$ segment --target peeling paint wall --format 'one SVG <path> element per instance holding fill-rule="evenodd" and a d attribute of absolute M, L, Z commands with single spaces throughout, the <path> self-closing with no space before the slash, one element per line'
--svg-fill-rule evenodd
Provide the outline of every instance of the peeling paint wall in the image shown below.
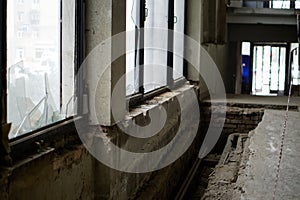
<path fill-rule="evenodd" d="M 198 154 L 200 148 L 199 143 L 199 133 L 186 152 L 172 164 L 162 169 L 153 172 L 136 174 L 116 171 L 100 163 L 96 163 L 95 173 L 101 175 L 102 179 L 97 179 L 95 183 L 95 195 L 96 199 L 116 199 L 120 200 L 133 199 L 170 199 L 174 198 L 178 189 L 181 185 L 193 162 Z M 136 113 L 134 119 L 136 124 L 145 124 L 149 115 L 148 111 L 151 109 L 146 109 L 146 114 L 144 115 L 145 107 L 157 106 L 161 106 L 166 110 L 168 117 L 163 129 L 159 131 L 156 135 L 149 138 L 143 139 L 132 137 L 119 130 L 118 126 L 108 127 L 104 128 L 110 140 L 121 148 L 133 152 L 141 152 L 145 153 L 154 151 L 162 148 L 172 140 L 178 132 L 178 128 L 181 114 L 176 101 L 176 97 L 172 98 L 173 93 L 165 93 L 133 110 L 132 113 Z M 182 144 L 188 143 L 187 138 L 194 133 L 198 133 L 199 124 L 185 123 L 181 123 L 186 125 L 181 129 L 184 131 L 183 136 L 178 138 L 178 142 Z M 161 155 L 154 160 L 158 163 L 162 162 L 166 156 L 174 156 L 173 154 L 167 153 Z M 182 118 L 186 120 L 193 121 L 193 117 L 198 117 L 189 115 Z M 173 146 L 169 151 L 173 152 L 182 150 Z M 139 156 L 133 162 L 138 162 L 144 158 Z M 118 164 L 118 152 L 114 158 Z M 130 122 L 126 129 L 130 129 Z M 194 107 L 184 109 L 195 109 Z M 183 91 L 180 95 L 185 95 Z"/>
<path fill-rule="evenodd" d="M 16 163 L 14 167 L 1 170 L 0 195 L 1 200 L 25 199 L 38 200 L 43 199 L 47 200 L 58 199 L 68 200 L 81 199 L 94 199 L 94 188 L 93 181 L 94 177 L 93 173 L 94 163 L 93 159 L 81 145 L 71 150 L 64 150 L 58 154 L 58 152 L 53 149 L 48 149 L 43 152 L 26 159 L 19 163 Z"/>
<path fill-rule="evenodd" d="M 70 144 L 63 144 L 63 141 L 58 141 L 51 147 L 45 148 L 40 152 L 15 163 L 12 168 L 1 169 L 0 188 L 0 200 L 15 199 L 29 199 L 33 200 L 48 199 L 68 200 L 79 199 L 116 199 L 120 200 L 140 198 L 141 199 L 166 199 L 173 198 L 183 181 L 199 151 L 199 133 L 198 137 L 194 138 L 193 143 L 185 153 L 172 164 L 162 169 L 153 172 L 136 174 L 117 171 L 102 164 L 94 159 L 81 144 L 74 145 Z M 143 108 L 137 108 L 132 111 L 133 118 L 137 124 L 146 124 L 149 117 L 149 110 L 153 105 L 160 104 L 165 108 L 169 116 L 162 130 L 153 137 L 141 140 L 124 134 L 117 126 L 104 127 L 108 133 L 108 137 L 123 149 L 135 152 L 150 152 L 161 148 L 170 142 L 178 132 L 178 128 L 181 114 L 175 95 L 185 96 L 185 91 L 181 93 L 165 93 L 141 106 Z M 187 124 L 183 127 L 184 135 L 188 135 L 198 132 L 199 124 Z M 180 144 L 188 143 L 185 136 L 178 139 Z M 186 91 L 194 91 L 199 92 L 194 87 L 188 86 Z M 165 154 L 155 160 L 158 162 L 170 154 Z M 193 116 L 183 116 L 183 119 L 191 120 Z M 173 146 L 170 151 L 177 150 Z M 119 122 L 125 124 L 125 122 Z M 115 159 L 117 159 L 117 153 Z"/>

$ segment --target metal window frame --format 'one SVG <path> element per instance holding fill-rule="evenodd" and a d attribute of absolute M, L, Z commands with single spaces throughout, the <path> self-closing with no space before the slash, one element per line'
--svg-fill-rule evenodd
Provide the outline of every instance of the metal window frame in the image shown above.
<path fill-rule="evenodd" d="M 2 121 L 5 122 L 7 121 L 6 115 L 7 111 L 7 97 L 6 93 L 7 83 L 6 84 L 7 76 L 7 71 L 6 67 L 7 63 L 6 59 L 7 57 L 7 53 L 6 49 L 7 43 L 6 39 L 7 35 L 6 28 L 6 22 L 7 8 L 6 10 L 7 5 L 7 1 L 5 0 L 0 0 L 0 30 L 1 28 L 0 35 L 0 100 L 2 104 L 2 97 L 4 100 L 4 110 L 2 110 L 2 106 L 0 106 L 0 115 L 1 127 L 2 125 Z M 0 128 L 1 134 L 2 136 L 2 128 Z M 3 89 L 6 92 L 2 93 Z"/>
<path fill-rule="evenodd" d="M 168 66 L 166 75 L 167 81 L 167 85 L 150 91 L 145 94 L 144 85 L 144 31 L 146 16 L 146 0 L 140 0 L 140 16 L 139 14 L 140 20 L 140 31 L 136 26 L 136 35 L 137 37 L 136 42 L 140 45 L 138 49 L 135 54 L 135 69 L 139 72 L 134 74 L 140 76 L 134 79 L 138 81 L 138 88 L 136 88 L 138 92 L 127 96 L 126 100 L 129 107 L 133 107 L 138 104 L 148 99 L 150 99 L 158 95 L 171 90 L 179 87 L 186 83 L 186 79 L 184 77 L 187 77 L 187 63 L 185 59 L 182 60 L 183 64 L 183 77 L 179 78 L 174 81 L 173 75 L 174 55 L 173 51 L 174 45 L 174 35 L 172 32 L 168 32 L 168 37 L 167 66 Z M 168 0 L 168 29 L 174 31 L 175 13 L 175 0 Z M 186 4 L 186 0 L 182 0 L 185 1 L 184 14 L 184 34 L 186 34 L 186 26 L 187 14 L 186 10 L 187 8 Z"/>
<path fill-rule="evenodd" d="M 30 152 L 37 148 L 36 143 L 38 141 L 50 142 L 66 136 L 66 135 L 77 134 L 75 126 L 75 121 L 82 120 L 82 117 L 74 116 L 48 125 L 41 128 L 22 135 L 18 137 L 14 138 L 9 141 L 9 144 L 11 148 L 11 153 L 13 158 L 17 157 L 24 154 L 26 152 Z M 1 31 L 0 32 L 0 90 L 4 89 L 5 93 L 4 94 L 5 107 L 3 111 L 0 107 L 0 112 L 5 113 L 5 117 L 4 121 L 7 121 L 7 74 L 7 51 L 6 53 L 7 45 L 7 0 L 0 0 L 0 27 Z M 75 53 L 74 68 L 75 76 L 78 74 L 82 75 L 84 73 L 78 73 L 80 69 L 80 66 L 84 59 L 84 49 L 85 45 L 84 41 L 85 4 L 85 0 L 75 0 L 75 47 L 74 51 Z M 78 99 L 78 108 L 82 108 L 83 101 L 83 97 L 85 84 L 85 77 L 76 77 L 77 79 L 75 83 L 75 94 Z M 60 55 L 60 70 L 62 70 L 62 59 Z M 62 34 L 62 24 L 60 21 L 60 34 Z M 78 109 L 78 114 L 82 114 L 82 110 Z M 62 53 L 61 46 L 62 46 L 60 42 L 60 54 Z M 2 97 L 2 92 L 0 92 L 0 100 Z M 0 119 L 2 122 L 2 116 L 1 114 Z M 62 0 L 59 2 L 62 3 Z"/>

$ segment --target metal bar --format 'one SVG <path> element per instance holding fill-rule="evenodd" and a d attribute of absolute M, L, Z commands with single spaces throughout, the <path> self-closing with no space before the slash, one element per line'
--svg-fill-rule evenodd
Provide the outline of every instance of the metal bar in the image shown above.
<path fill-rule="evenodd" d="M 270 59 L 270 64 L 269 77 L 270 75 L 269 82 L 269 90 L 271 90 L 272 75 L 272 60 L 273 48 L 274 47 L 270 46 L 270 56 L 271 54 Z"/>
<path fill-rule="evenodd" d="M 138 85 L 138 89 L 139 93 L 144 94 L 144 35 L 144 31 L 146 16 L 145 17 L 146 1 L 144 0 L 140 0 L 140 20 L 139 38 L 138 59 L 138 75 L 139 73 L 138 81 L 139 81 Z"/>
<path fill-rule="evenodd" d="M 138 68 L 139 64 L 139 51 L 138 47 L 139 43 L 139 33 L 137 25 L 135 28 L 135 47 L 134 64 L 134 92 L 139 91 L 140 84 L 139 83 L 139 66 Z"/>
<path fill-rule="evenodd" d="M 187 20 L 187 13 L 188 13 L 187 11 L 186 0 L 182 0 L 185 2 L 184 5 L 184 49 L 183 54 L 185 57 L 185 36 L 187 33 L 187 25 L 186 25 L 188 21 Z M 184 58 L 183 60 L 183 76 L 186 77 L 187 80 L 188 74 L 188 63 Z"/>
<path fill-rule="evenodd" d="M 174 81 L 173 80 L 173 58 L 174 40 L 174 36 L 173 32 L 174 28 L 174 0 L 169 0 L 168 5 L 168 43 L 167 62 L 167 85 L 169 88 L 173 88 Z"/>
<path fill-rule="evenodd" d="M 0 34 L 0 120 L 1 124 L 0 129 L 0 140 L 4 140 L 1 138 L 6 138 L 4 137 L 3 136 L 2 127 L 3 123 L 7 123 L 7 97 L 6 93 L 7 87 L 7 57 L 7 48 L 6 37 L 7 33 L 6 29 L 7 9 L 7 1 L 5 0 L 0 0 L 0 25 L 1 29 Z M 2 141 L 0 144 L 0 158 L 2 161 L 4 155 L 5 155 L 10 152 L 9 151 L 5 146 Z"/>
<path fill-rule="evenodd" d="M 278 74 L 277 87 L 277 94 L 279 91 L 280 82 L 279 84 L 280 81 L 280 70 L 281 64 L 280 59 L 282 55 L 281 54 L 282 50 L 281 52 L 281 48 L 279 48 L 278 64 L 278 72 L 277 76 Z"/>
<path fill-rule="evenodd" d="M 261 76 L 262 80 L 261 78 L 262 82 L 262 86 L 260 87 L 262 87 L 262 91 L 263 91 L 264 83 L 263 84 L 264 76 L 264 63 L 265 65 L 264 58 L 265 50 L 265 46 L 263 46 L 262 49 L 262 68 L 261 72 L 262 72 Z"/>
<path fill-rule="evenodd" d="M 76 77 L 75 88 L 75 95 L 77 98 L 77 105 L 78 103 L 77 110 L 78 114 L 83 114 L 83 98 L 85 91 L 84 92 L 85 84 L 85 71 L 84 67 L 81 67 L 82 62 L 84 61 L 85 53 L 85 45 L 84 40 L 85 34 L 85 28 L 84 24 L 85 20 L 85 0 L 76 0 L 75 9 L 75 57 L 74 76 Z"/>
<path fill-rule="evenodd" d="M 60 16 L 59 20 L 60 20 L 59 22 L 60 26 L 59 30 L 60 38 L 60 44 L 59 42 L 60 48 L 59 46 L 60 50 L 59 60 L 60 66 L 60 76 L 59 74 L 60 80 L 60 112 L 62 111 L 62 107 L 63 105 L 62 101 L 63 89 L 62 82 L 63 77 L 62 73 L 64 72 L 62 70 L 63 66 L 63 62 L 62 64 L 63 60 L 62 57 L 63 53 L 62 38 L 63 40 L 62 36 L 63 38 L 62 29 L 63 28 L 62 21 L 63 19 L 62 14 L 63 10 L 62 5 L 62 0 L 60 0 Z"/>
<path fill-rule="evenodd" d="M 7 91 L 6 93 L 7 87 L 7 43 L 6 39 L 7 35 L 6 27 L 7 13 L 7 1 L 5 0 L 0 0 L 0 24 L 1 28 L 0 35 L 0 98 L 1 104 L 2 106 L 2 99 L 3 101 L 4 107 L 1 106 L 0 110 L 0 121 L 6 123 L 7 121 Z M 0 128 L 0 132 L 1 134 L 1 130 Z"/>
<path fill-rule="evenodd" d="M 75 125 L 76 121 L 82 120 L 82 118 L 81 117 L 77 117 L 73 118 L 73 117 L 65 120 L 61 122 L 54 123 L 50 125 L 44 127 L 27 134 L 22 135 L 17 138 L 11 139 L 9 143 L 11 147 L 11 153 L 13 158 L 21 155 L 25 153 L 25 152 L 29 152 L 34 151 L 36 147 L 34 144 L 37 141 L 41 141 L 42 139 L 45 143 L 50 142 L 59 138 L 63 138 L 67 135 L 77 135 L 77 133 Z"/>

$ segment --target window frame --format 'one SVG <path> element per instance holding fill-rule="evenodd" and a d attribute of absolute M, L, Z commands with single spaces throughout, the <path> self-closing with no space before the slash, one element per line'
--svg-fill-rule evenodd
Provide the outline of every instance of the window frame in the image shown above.
<path fill-rule="evenodd" d="M 17 137 L 9 140 L 9 144 L 11 148 L 11 154 L 13 158 L 22 155 L 26 152 L 36 151 L 38 141 L 50 142 L 58 138 L 62 138 L 71 134 L 77 134 L 75 126 L 75 121 L 83 119 L 79 116 L 83 113 L 82 109 L 83 99 L 85 77 L 78 77 L 76 73 L 81 74 L 83 73 L 78 73 L 81 65 L 84 59 L 84 46 L 85 48 L 84 39 L 85 35 L 84 32 L 85 28 L 84 24 L 85 20 L 85 0 L 75 0 L 75 31 L 74 62 L 74 74 L 75 78 L 74 83 L 74 94 L 77 98 L 78 106 L 77 115 L 67 118 L 45 126 Z M 4 114 L 0 116 L 1 124 L 2 127 L 2 122 L 7 123 L 7 59 L 7 28 L 7 0 L 0 0 L 0 29 L 3 31 L 0 31 L 0 91 L 4 91 L 4 93 L 0 92 L 0 97 L 1 101 L 4 100 L 4 108 L 0 107 L 0 113 Z M 60 59 L 60 70 L 62 70 L 62 60 Z M 62 29 L 60 29 L 60 37 L 62 36 Z M 60 4 L 62 4 L 62 0 L 60 0 Z M 60 26 L 62 26 L 62 22 L 60 22 Z M 60 57 L 62 56 L 61 51 L 60 52 Z M 60 79 L 60 86 L 62 83 Z M 60 44 L 62 42 L 60 38 Z M 2 131 L 0 128 L 1 133 L 2 135 Z"/>
<path fill-rule="evenodd" d="M 290 82 L 289 72 L 288 67 L 289 69 L 289 54 L 286 53 L 290 51 L 288 51 L 290 47 L 290 43 L 286 42 L 280 43 L 281 42 L 277 43 L 259 42 L 251 42 L 250 45 L 250 66 L 251 64 L 250 71 L 250 92 L 252 96 L 253 86 L 253 76 L 254 70 L 253 66 L 254 60 L 254 47 L 260 47 L 269 46 L 274 47 L 285 48 L 286 52 L 285 67 L 285 80 L 284 95 L 287 95 L 289 82 Z M 272 93 L 276 93 L 275 91 L 273 92 L 269 92 Z M 277 92 L 278 93 L 279 89 Z"/>
<path fill-rule="evenodd" d="M 168 35 L 168 42 L 167 47 L 168 45 L 167 60 L 167 67 L 168 65 L 166 76 L 167 84 L 164 86 L 155 89 L 145 93 L 144 84 L 144 37 L 145 35 L 144 30 L 146 18 L 146 0 L 140 0 L 140 6 L 139 10 L 140 10 L 139 20 L 140 24 L 139 23 L 140 31 L 136 26 L 135 30 L 136 34 L 136 42 L 139 41 L 140 47 L 135 50 L 135 61 L 134 71 L 138 70 L 138 88 L 135 88 L 137 92 L 130 95 L 126 96 L 126 102 L 129 107 L 133 107 L 138 104 L 146 100 L 163 93 L 172 90 L 181 86 L 186 83 L 187 71 L 187 63 L 185 59 L 182 60 L 183 64 L 183 76 L 175 80 L 173 76 L 174 60 L 174 55 L 173 51 L 174 45 L 174 35 L 169 30 Z M 168 29 L 174 31 L 175 19 L 176 18 L 175 13 L 175 0 L 168 0 Z M 186 10 L 187 8 L 186 4 L 187 0 L 182 0 L 185 1 L 184 14 L 184 34 L 186 34 L 186 26 L 187 14 Z M 137 34 L 138 31 L 141 34 Z M 138 62 L 138 66 L 136 65 Z"/>

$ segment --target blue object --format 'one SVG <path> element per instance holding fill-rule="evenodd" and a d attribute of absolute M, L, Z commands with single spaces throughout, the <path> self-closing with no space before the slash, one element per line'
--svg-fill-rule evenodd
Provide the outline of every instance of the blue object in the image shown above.
<path fill-rule="evenodd" d="M 245 94 L 249 94 L 250 92 L 250 56 L 248 55 L 242 55 L 242 93 Z"/>

